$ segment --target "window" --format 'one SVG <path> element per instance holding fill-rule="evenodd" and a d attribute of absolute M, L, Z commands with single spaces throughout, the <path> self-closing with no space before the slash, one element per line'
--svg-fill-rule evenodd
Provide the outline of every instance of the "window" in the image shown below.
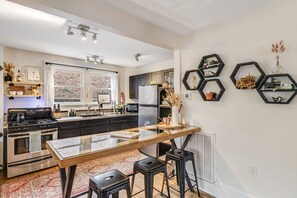
<path fill-rule="evenodd" d="M 82 102 L 83 86 L 82 84 L 83 80 L 83 73 L 79 71 L 71 70 L 56 70 L 54 73 L 54 102 Z"/>
<path fill-rule="evenodd" d="M 92 101 L 95 102 L 97 101 L 97 96 L 98 94 L 106 97 L 103 98 L 107 98 L 107 101 L 104 101 L 104 103 L 110 103 L 111 95 L 111 83 L 112 79 L 110 75 L 107 74 L 94 72 L 95 73 L 91 73 L 91 84 L 90 89 L 91 87 L 91 93 Z"/>
<path fill-rule="evenodd" d="M 52 72 L 48 73 L 48 84 L 53 86 L 48 89 L 53 91 L 49 91 L 48 101 L 61 104 L 66 106 L 69 105 L 78 105 L 93 104 L 97 104 L 97 95 L 99 94 L 106 104 L 113 100 L 117 101 L 118 97 L 118 74 L 113 72 L 99 71 L 98 70 L 73 68 L 67 67 L 63 68 L 59 67 L 53 67 Z"/>

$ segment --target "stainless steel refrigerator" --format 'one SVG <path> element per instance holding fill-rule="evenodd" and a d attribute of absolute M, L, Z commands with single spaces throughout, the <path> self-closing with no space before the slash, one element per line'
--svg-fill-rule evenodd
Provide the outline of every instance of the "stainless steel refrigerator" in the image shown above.
<path fill-rule="evenodd" d="M 160 87 L 160 85 L 148 85 L 146 86 L 140 86 L 139 89 L 139 99 L 138 101 L 139 105 L 138 122 L 139 126 L 146 126 L 151 125 L 158 124 L 160 120 L 159 119 L 158 117 L 164 117 L 168 116 L 169 113 L 170 115 L 171 110 L 167 108 L 164 109 L 159 107 L 162 100 L 162 95 L 166 95 L 165 89 Z M 163 153 L 161 148 L 164 148 L 164 145 L 156 144 L 139 149 L 139 151 L 147 155 L 157 158 L 160 156 L 160 153 Z M 155 133 L 159 133 L 161 131 L 156 130 Z"/>
<path fill-rule="evenodd" d="M 139 101 L 138 99 L 139 106 L 139 110 L 138 125 L 141 126 L 146 126 L 156 124 L 158 123 L 159 109 L 160 96 L 159 91 L 159 85 L 149 85 L 147 86 L 139 86 Z"/>

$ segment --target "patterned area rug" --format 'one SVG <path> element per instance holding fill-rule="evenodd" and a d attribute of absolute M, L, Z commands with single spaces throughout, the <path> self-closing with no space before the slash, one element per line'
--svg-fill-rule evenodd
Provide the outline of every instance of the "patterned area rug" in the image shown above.
<path fill-rule="evenodd" d="M 0 197 L 3 198 L 61 198 L 61 191 L 60 178 L 59 174 L 58 167 L 54 167 L 49 169 L 18 177 L 7 180 L 0 188 Z M 88 186 L 89 178 L 100 173 L 110 170 L 115 169 L 119 170 L 127 175 L 132 174 L 133 166 L 134 162 L 143 159 L 147 157 L 139 152 L 138 149 L 134 151 L 128 152 L 113 156 L 102 158 L 97 160 L 82 164 L 78 165 L 76 171 L 74 183 L 72 191 L 72 196 L 79 194 L 88 190 Z"/>

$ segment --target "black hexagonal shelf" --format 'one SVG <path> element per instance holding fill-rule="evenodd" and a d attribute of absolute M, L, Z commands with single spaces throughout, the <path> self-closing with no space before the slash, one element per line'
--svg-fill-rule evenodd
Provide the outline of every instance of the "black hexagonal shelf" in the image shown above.
<path fill-rule="evenodd" d="M 187 90 L 198 90 L 203 80 L 203 78 L 198 70 L 189 70 L 187 71 L 186 71 L 182 81 L 184 85 Z M 189 86 L 188 79 L 192 73 L 197 75 L 199 79 L 195 80 L 192 79 L 192 81 L 197 81 L 195 82 L 191 82 L 196 85 Z"/>
<path fill-rule="evenodd" d="M 204 79 L 205 78 L 210 78 L 219 76 L 225 64 L 224 63 L 219 56 L 220 55 L 214 54 L 210 54 L 212 55 L 203 56 L 198 67 L 199 72 L 200 72 Z"/>
<path fill-rule="evenodd" d="M 245 88 L 240 88 L 236 86 L 237 82 L 238 79 L 236 78 L 239 71 L 242 67 L 254 67 L 258 70 L 259 74 L 257 78 L 257 76 L 254 77 L 256 78 L 255 87 L 250 89 L 256 89 L 259 85 L 261 81 L 265 75 L 265 73 L 262 69 L 257 62 L 253 61 L 250 62 L 242 63 L 237 64 L 230 77 L 233 83 L 237 89 L 247 89 L 249 88 L 243 87 Z"/>
<path fill-rule="evenodd" d="M 271 75 L 265 75 L 263 79 L 257 88 L 257 90 L 264 102 L 268 104 L 288 104 L 293 100 L 297 93 L 297 85 L 295 80 L 288 74 L 273 74 Z"/>
<path fill-rule="evenodd" d="M 208 80 L 203 80 L 203 81 L 198 91 L 199 91 L 200 94 L 204 101 L 219 101 L 221 98 L 224 92 L 225 92 L 225 88 L 224 87 L 219 79 L 212 79 Z M 220 90 L 218 94 L 216 93 L 211 92 L 207 93 L 204 92 L 204 89 L 207 84 L 208 83 L 210 82 L 216 82 L 218 86 L 220 89 Z M 211 100 L 207 94 L 211 94 L 211 93 L 213 94 L 213 98 Z"/>

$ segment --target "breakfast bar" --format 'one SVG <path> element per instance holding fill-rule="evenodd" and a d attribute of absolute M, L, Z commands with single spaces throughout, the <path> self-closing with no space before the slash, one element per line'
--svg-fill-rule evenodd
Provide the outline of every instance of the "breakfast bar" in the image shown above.
<path fill-rule="evenodd" d="M 200 128 L 191 126 L 178 129 L 173 129 L 161 131 L 158 132 L 157 126 L 153 126 L 150 126 L 130 129 L 114 132 L 103 133 L 91 135 L 48 141 L 47 142 L 46 146 L 49 151 L 59 166 L 63 197 L 66 198 L 70 197 L 74 178 L 77 164 L 98 159 L 104 157 L 118 154 L 151 145 L 170 140 L 173 148 L 177 148 L 175 141 L 176 138 L 187 136 L 181 146 L 183 150 L 187 145 L 193 134 L 200 132 Z M 135 133 L 136 138 L 130 139 L 119 137 L 119 133 L 128 134 Z"/>

